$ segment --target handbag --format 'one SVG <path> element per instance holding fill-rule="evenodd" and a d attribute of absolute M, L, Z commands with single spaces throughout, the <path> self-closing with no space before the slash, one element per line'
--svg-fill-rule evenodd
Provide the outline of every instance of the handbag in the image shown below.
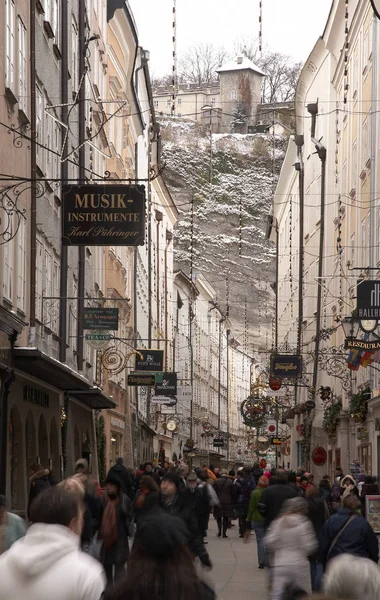
<path fill-rule="evenodd" d="M 331 552 L 340 537 L 349 524 L 356 518 L 359 516 L 356 514 L 352 514 L 349 518 L 344 525 L 338 532 L 334 538 L 329 548 L 326 558 L 326 563 L 328 560 Z"/>

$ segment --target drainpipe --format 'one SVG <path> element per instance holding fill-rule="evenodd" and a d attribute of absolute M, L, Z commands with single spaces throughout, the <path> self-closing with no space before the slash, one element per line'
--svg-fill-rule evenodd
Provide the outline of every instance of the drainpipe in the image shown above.
<path fill-rule="evenodd" d="M 163 219 L 163 215 L 160 211 L 156 210 L 155 212 L 156 222 L 156 266 L 157 264 L 156 273 L 156 306 L 157 328 L 157 348 L 160 348 L 160 337 L 159 333 L 160 315 L 160 256 L 160 225 Z M 165 339 L 167 337 L 165 334 Z"/>
<path fill-rule="evenodd" d="M 297 149 L 298 162 L 294 165 L 299 177 L 299 276 L 298 299 L 298 317 L 297 340 L 297 355 L 301 356 L 302 333 L 303 319 L 303 278 L 304 256 L 304 167 L 302 150 L 304 143 L 304 135 L 295 135 L 295 142 Z M 298 391 L 298 387 L 296 383 L 295 390 L 295 404 L 297 404 Z"/>
<path fill-rule="evenodd" d="M 61 242 L 60 286 L 60 308 L 59 331 L 59 360 L 64 363 L 66 362 L 67 320 L 67 300 L 68 278 L 68 247 Z M 68 120 L 68 46 L 68 2 L 61 2 L 61 33 L 62 53 L 61 76 L 61 101 L 62 105 L 61 114 L 61 118 L 62 122 L 67 124 Z M 61 168 L 62 185 L 66 183 L 68 178 L 68 161 L 63 161 Z M 62 136 L 61 134 L 62 145 L 65 141 L 66 129 L 62 127 Z"/>
<path fill-rule="evenodd" d="M 37 174 L 36 155 L 37 149 L 35 141 L 36 137 L 36 53 L 35 45 L 36 35 L 35 22 L 36 24 L 36 2 L 30 2 L 30 25 L 29 29 L 30 41 L 30 80 L 31 102 L 30 112 L 31 120 L 31 146 L 30 150 L 31 170 L 31 182 L 32 180 L 31 193 L 30 230 L 31 239 L 30 243 L 30 304 L 29 309 L 30 313 L 29 318 L 29 346 L 35 347 L 36 341 L 36 270 L 37 248 L 37 190 L 36 186 Z"/>
<path fill-rule="evenodd" d="M 376 240 L 376 223 L 377 169 L 377 154 L 378 150 L 377 133 L 377 124 L 378 116 L 377 112 L 378 92 L 378 58 L 377 54 L 378 50 L 377 46 L 378 28 L 378 18 L 374 14 L 373 19 L 372 46 L 372 77 L 371 108 L 371 124 L 370 137 L 371 159 L 370 186 L 370 204 L 369 227 L 369 265 L 371 269 L 375 268 L 377 261 L 376 251 L 379 240 Z M 372 391 L 376 386 L 375 373 L 371 368 L 370 373 L 370 387 Z"/>
<path fill-rule="evenodd" d="M 311 140 L 315 145 L 318 156 L 321 162 L 321 182 L 320 227 L 319 254 L 317 293 L 317 317 L 316 326 L 315 349 L 315 357 L 313 373 L 313 381 L 312 385 L 313 391 L 313 397 L 315 397 L 318 371 L 318 358 L 320 343 L 321 315 L 322 303 L 322 291 L 323 263 L 324 238 L 325 216 L 325 198 L 326 158 L 327 152 L 325 147 L 315 137 L 316 119 L 318 111 L 318 103 L 312 103 L 307 106 L 307 110 L 312 115 L 311 128 Z"/>

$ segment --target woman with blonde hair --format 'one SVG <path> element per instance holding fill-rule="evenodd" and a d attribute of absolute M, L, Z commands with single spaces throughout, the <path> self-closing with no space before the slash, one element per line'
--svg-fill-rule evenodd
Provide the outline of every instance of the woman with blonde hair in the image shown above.
<path fill-rule="evenodd" d="M 83 528 L 81 536 L 81 546 L 83 550 L 88 551 L 95 533 L 99 527 L 99 522 L 100 506 L 98 498 L 91 495 L 86 492 L 86 475 L 78 474 L 64 480 L 57 485 L 67 491 L 76 495 L 84 503 L 84 519 Z"/>
<path fill-rule="evenodd" d="M 264 518 L 258 510 L 258 506 L 263 491 L 269 484 L 269 479 L 263 474 L 258 481 L 257 487 L 251 494 L 246 523 L 246 527 L 244 539 L 245 543 L 249 541 L 250 531 L 251 533 L 251 527 L 254 529 L 256 536 L 259 569 L 265 568 L 266 564 L 266 559 L 264 543 L 265 529 L 265 525 Z"/>
<path fill-rule="evenodd" d="M 271 599 L 276 600 L 281 600 L 288 583 L 296 583 L 299 588 L 305 591 L 305 595 L 311 594 L 311 583 L 310 566 L 308 558 L 317 549 L 318 545 L 313 526 L 308 517 L 308 503 L 303 497 L 287 499 L 283 505 L 279 518 L 272 522 L 264 539 L 265 547 L 274 553 L 273 567 L 271 567 L 272 575 L 272 582 Z"/>

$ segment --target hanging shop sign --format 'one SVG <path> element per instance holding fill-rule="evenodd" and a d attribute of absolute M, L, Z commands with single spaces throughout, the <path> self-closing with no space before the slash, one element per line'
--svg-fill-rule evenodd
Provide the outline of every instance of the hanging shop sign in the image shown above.
<path fill-rule="evenodd" d="M 92 330 L 118 330 L 119 324 L 119 308 L 90 307 L 85 307 L 84 310 L 83 329 Z"/>
<path fill-rule="evenodd" d="M 302 374 L 302 357 L 295 355 L 276 355 L 271 357 L 271 376 L 278 378 L 295 378 Z"/>
<path fill-rule="evenodd" d="M 162 375 L 162 382 L 156 384 L 155 394 L 158 396 L 162 395 L 167 396 L 175 396 L 177 393 L 177 373 L 173 372 L 164 372 Z"/>
<path fill-rule="evenodd" d="M 224 446 L 224 439 L 220 438 L 215 438 L 213 441 L 213 447 L 218 448 L 223 448 Z"/>
<path fill-rule="evenodd" d="M 308 410 L 311 410 L 315 408 L 316 407 L 316 403 L 314 401 L 310 400 L 309 400 L 304 403 L 304 407 Z"/>
<path fill-rule="evenodd" d="M 271 390 L 276 391 L 280 390 L 282 384 L 281 380 L 274 377 L 270 377 L 269 380 L 269 386 Z"/>
<path fill-rule="evenodd" d="M 131 375 L 133 374 L 128 375 L 128 386 L 154 386 L 156 382 L 156 380 L 155 375 L 147 374 L 143 373 L 139 375 Z"/>
<path fill-rule="evenodd" d="M 149 371 L 154 372 L 159 371 L 163 371 L 163 350 L 137 349 L 135 357 L 135 371 Z"/>
<path fill-rule="evenodd" d="M 314 449 L 312 453 L 312 460 L 314 464 L 318 466 L 322 466 L 326 463 L 327 459 L 327 453 L 326 451 L 323 447 L 319 446 L 315 448 Z"/>
<path fill-rule="evenodd" d="M 345 348 L 348 349 L 352 350 L 356 349 L 361 350 L 372 351 L 379 350 L 380 348 L 380 340 L 372 341 L 367 341 L 354 339 L 352 340 L 346 339 L 345 342 Z"/>
<path fill-rule="evenodd" d="M 134 185 L 94 185 L 64 185 L 62 196 L 62 241 L 63 245 L 86 246 L 136 246 L 144 244 L 145 224 L 145 187 Z"/>
<path fill-rule="evenodd" d="M 177 403 L 177 398 L 173 396 L 159 396 L 155 395 L 151 397 L 151 404 L 163 404 L 167 406 L 175 406 Z"/>
<path fill-rule="evenodd" d="M 357 317 L 360 319 L 380 319 L 380 280 L 364 280 L 362 281 L 358 281 L 357 286 Z"/>

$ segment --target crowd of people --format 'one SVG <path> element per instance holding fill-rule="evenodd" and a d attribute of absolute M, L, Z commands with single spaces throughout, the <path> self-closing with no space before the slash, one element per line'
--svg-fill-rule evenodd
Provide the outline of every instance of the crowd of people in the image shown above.
<path fill-rule="evenodd" d="M 357 584 L 348 584 L 359 563 L 363 573 L 371 577 L 370 589 L 380 589 L 379 551 L 377 538 L 366 518 L 365 497 L 380 493 L 374 479 L 361 473 L 356 479 L 337 468 L 333 483 L 327 475 L 316 485 L 312 475 L 300 469 L 296 472 L 280 470 L 263 471 L 259 466 L 241 468 L 236 472 L 205 465 L 190 471 L 187 464 L 167 462 L 155 468 L 151 462 L 144 463 L 139 470 L 127 469 L 120 457 L 109 471 L 103 488 L 90 472 L 87 459 L 77 460 L 72 476 L 57 484 L 51 472 L 37 463 L 30 468 L 30 490 L 26 521 L 6 510 L 6 497 L 0 497 L 0 600 L 48 600 L 53 594 L 56 600 L 147 600 L 153 597 L 159 599 L 214 600 L 215 592 L 196 569 L 196 559 L 206 570 L 212 568 L 207 543 L 210 515 L 216 519 L 218 538 L 228 538 L 228 530 L 236 526 L 240 538 L 248 543 L 254 531 L 257 545 L 258 569 L 267 569 L 270 597 L 274 600 L 294 600 L 308 597 L 322 589 L 333 597 L 359 599 L 362 595 Z"/>

